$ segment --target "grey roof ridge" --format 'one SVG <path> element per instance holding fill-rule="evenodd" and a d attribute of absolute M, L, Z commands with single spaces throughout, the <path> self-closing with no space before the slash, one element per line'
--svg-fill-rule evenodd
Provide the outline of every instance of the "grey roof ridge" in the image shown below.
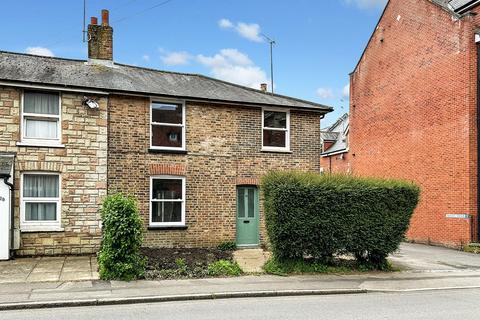
<path fill-rule="evenodd" d="M 244 86 L 226 81 L 207 76 L 202 74 L 196 73 L 190 73 L 170 71 L 151 68 L 139 66 L 130 65 L 122 63 L 116 63 L 115 61 L 115 65 L 131 68 L 146 70 L 154 72 L 173 74 L 189 76 L 202 77 L 206 79 L 222 83 L 228 85 L 237 87 L 242 89 L 247 90 L 258 93 L 267 94 L 276 97 L 284 98 L 319 107 L 326 111 L 333 111 L 333 107 L 309 101 L 305 100 L 284 95 L 268 93 L 263 92 L 263 91 Z M 42 56 L 25 53 L 21 53 L 8 51 L 0 50 L 0 53 L 4 53 L 8 54 L 19 55 L 56 60 L 68 61 L 79 62 L 88 62 L 88 60 L 57 57 Z"/>

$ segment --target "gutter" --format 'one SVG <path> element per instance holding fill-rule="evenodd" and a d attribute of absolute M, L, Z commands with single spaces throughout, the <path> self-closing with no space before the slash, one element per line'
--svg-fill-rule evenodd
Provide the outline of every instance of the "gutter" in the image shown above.
<path fill-rule="evenodd" d="M 275 96 L 286 99 L 290 99 L 298 101 L 301 104 L 311 104 L 311 106 L 293 105 L 253 102 L 247 102 L 196 97 L 179 95 L 173 95 L 156 93 L 140 92 L 127 91 L 115 89 L 100 89 L 96 90 L 78 86 L 47 84 L 42 84 L 27 82 L 25 81 L 0 79 L 0 85 L 18 87 L 22 87 L 34 89 L 53 90 L 71 92 L 77 92 L 104 95 L 121 95 L 148 98 L 149 97 L 163 98 L 190 101 L 188 102 L 210 103 L 214 104 L 238 106 L 249 107 L 273 107 L 284 108 L 294 110 L 316 112 L 324 114 L 334 111 L 334 107 L 322 105 L 316 103 L 305 101 L 295 98 L 278 95 Z"/>
<path fill-rule="evenodd" d="M 331 152 L 330 153 L 326 152 L 322 153 L 321 156 L 321 157 L 325 157 L 341 154 L 350 152 L 349 151 L 348 147 L 347 149 L 343 149 Z"/>

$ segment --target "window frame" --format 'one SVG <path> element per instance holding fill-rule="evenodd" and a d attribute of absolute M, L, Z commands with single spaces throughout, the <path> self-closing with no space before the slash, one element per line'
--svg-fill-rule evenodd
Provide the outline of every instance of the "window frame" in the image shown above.
<path fill-rule="evenodd" d="M 156 175 L 150 177 L 149 202 L 149 227 L 182 227 L 186 226 L 186 219 L 185 221 L 186 213 L 186 177 L 182 176 L 166 175 Z M 155 202 L 181 202 L 181 222 L 153 222 L 153 217 L 152 213 L 154 200 L 153 197 L 153 182 L 158 179 L 171 180 L 182 180 L 182 200 L 175 199 L 171 199 L 155 200 Z"/>
<path fill-rule="evenodd" d="M 155 150 L 161 150 L 182 151 L 186 151 L 186 105 L 185 101 L 180 100 L 158 99 L 152 97 L 150 98 L 149 111 L 150 115 L 149 122 L 150 145 L 150 149 Z M 152 141 L 153 143 L 153 126 L 155 125 L 159 126 L 182 127 L 182 147 L 171 147 L 157 146 L 153 146 Z M 157 122 L 153 123 L 153 110 L 152 105 L 153 103 L 176 104 L 181 105 L 182 109 L 182 124 L 163 123 Z"/>
<path fill-rule="evenodd" d="M 62 178 L 60 173 L 56 172 L 32 171 L 21 172 L 20 179 L 20 228 L 22 232 L 37 231 L 64 231 L 61 227 L 62 203 Z M 59 182 L 58 189 L 58 198 L 44 198 L 28 197 L 24 197 L 24 187 L 25 175 L 53 175 L 58 176 Z M 27 221 L 25 215 L 26 203 L 55 203 L 57 211 L 56 212 L 56 221 Z"/>
<path fill-rule="evenodd" d="M 290 152 L 290 109 L 274 108 L 262 108 L 262 118 L 261 139 L 262 151 L 275 152 Z M 277 128 L 265 127 L 265 112 L 268 111 L 286 113 L 286 128 Z M 277 131 L 281 131 L 285 132 L 285 147 L 264 146 L 264 131 L 266 130 Z"/>
<path fill-rule="evenodd" d="M 21 134 L 20 143 L 29 145 L 38 146 L 61 146 L 62 136 L 62 94 L 60 91 L 46 90 L 37 90 L 33 89 L 31 90 L 22 90 L 21 99 L 20 105 L 21 103 L 20 113 L 21 117 L 20 126 L 20 130 Z M 28 113 L 24 112 L 25 92 L 38 92 L 43 93 L 58 94 L 59 104 L 59 115 L 51 115 L 32 113 Z M 47 138 L 29 138 L 25 136 L 26 128 L 26 123 L 27 119 L 51 120 L 54 119 L 57 121 L 57 138 L 53 139 Z"/>

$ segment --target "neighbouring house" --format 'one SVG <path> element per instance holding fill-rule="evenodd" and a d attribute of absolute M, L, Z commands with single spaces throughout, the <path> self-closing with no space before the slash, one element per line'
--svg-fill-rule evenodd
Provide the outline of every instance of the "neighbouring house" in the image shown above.
<path fill-rule="evenodd" d="M 196 74 L 168 72 L 120 64 L 113 61 L 113 31 L 108 22 L 108 11 L 104 10 L 100 26 L 93 17 L 89 29 L 88 61 L 44 57 L 0 51 L 0 177 L 14 184 L 12 188 L 0 181 L 0 197 L 8 198 L 9 191 L 13 189 L 12 212 L 0 205 L 0 253 L 11 247 L 17 255 L 38 255 L 90 253 L 98 250 L 101 238 L 100 204 L 106 195 L 118 192 L 131 194 L 138 199 L 140 211 L 146 230 L 145 245 L 155 247 L 210 247 L 226 241 L 234 241 L 240 246 L 259 246 L 265 239 L 264 224 L 258 186 L 262 175 L 272 169 L 295 169 L 320 172 L 320 119 L 333 108 L 324 105 L 256 90 Z M 7 213 L 11 222 L 9 228 L 3 226 Z M 4 237 L 10 228 L 10 237 Z"/>
<path fill-rule="evenodd" d="M 350 152 L 353 174 L 383 176 L 408 179 L 418 183 L 422 188 L 421 201 L 413 217 L 407 238 L 414 241 L 452 246 L 459 246 L 479 239 L 479 190 L 478 161 L 480 89 L 479 82 L 480 1 L 410 0 L 390 0 L 364 52 L 351 76 L 350 116 L 351 120 Z"/>
<path fill-rule="evenodd" d="M 349 116 L 347 112 L 339 118 L 335 123 L 328 127 L 321 130 L 322 147 L 321 160 L 320 158 L 321 171 L 324 173 L 350 173 L 351 171 L 350 161 L 348 153 L 349 149 Z"/>

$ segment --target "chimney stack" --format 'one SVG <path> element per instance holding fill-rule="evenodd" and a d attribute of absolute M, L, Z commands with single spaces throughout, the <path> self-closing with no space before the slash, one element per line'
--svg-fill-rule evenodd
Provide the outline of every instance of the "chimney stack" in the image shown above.
<path fill-rule="evenodd" d="M 266 83 L 262 83 L 261 85 L 260 83 L 260 87 L 261 91 L 266 92 L 267 92 L 267 85 Z"/>
<path fill-rule="evenodd" d="M 102 10 L 102 20 L 101 25 L 98 25 L 98 19 L 92 16 L 90 25 L 88 27 L 88 56 L 89 60 L 100 60 L 109 61 L 113 62 L 113 30 L 109 23 L 109 10 Z"/>

